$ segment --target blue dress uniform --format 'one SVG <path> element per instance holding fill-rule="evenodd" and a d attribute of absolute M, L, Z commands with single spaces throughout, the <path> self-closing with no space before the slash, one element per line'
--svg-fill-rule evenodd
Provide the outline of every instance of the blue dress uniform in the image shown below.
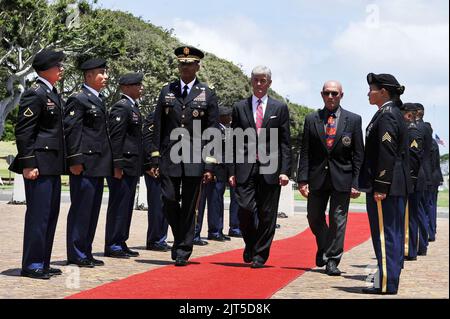
<path fill-rule="evenodd" d="M 40 171 L 36 180 L 24 179 L 27 210 L 26 210 L 23 248 L 22 269 L 21 275 L 41 279 L 48 279 L 52 275 L 62 271 L 50 267 L 50 261 L 55 231 L 60 208 L 61 184 L 60 175 L 65 173 L 65 156 L 63 126 L 62 122 L 64 103 L 56 91 L 48 81 L 39 77 L 35 84 L 22 95 L 19 105 L 18 120 L 15 131 L 18 153 L 9 169 L 21 175 L 25 168 L 36 168 Z M 37 72 L 46 70 L 58 65 L 64 58 L 64 53 L 48 50 L 44 50 L 37 54 L 33 62 L 33 67 Z"/>
<path fill-rule="evenodd" d="M 408 123 L 409 147 L 409 158 L 410 170 L 412 181 L 413 192 L 409 194 L 405 214 L 404 256 L 406 260 L 416 260 L 417 258 L 419 233 L 419 211 L 420 201 L 422 197 L 426 178 L 423 165 L 424 136 L 417 126 L 415 119 L 413 121 Z M 417 109 L 415 103 L 405 103 L 402 107 L 403 112 L 415 112 Z"/>
<path fill-rule="evenodd" d="M 132 217 L 136 187 L 142 172 L 142 117 L 137 103 L 130 97 L 122 94 L 122 98 L 111 107 L 109 117 L 109 128 L 113 157 L 113 166 L 123 170 L 123 176 L 120 180 L 113 177 L 107 177 L 110 194 L 107 212 L 105 244 L 105 256 L 116 257 L 136 257 L 140 254 L 130 250 L 125 242 L 128 240 Z M 133 85 L 142 83 L 143 73 L 129 73 L 119 79 L 119 85 Z"/>
<path fill-rule="evenodd" d="M 389 101 L 380 107 L 369 124 L 366 131 L 365 157 L 360 173 L 359 179 L 360 189 L 367 193 L 366 202 L 370 226 L 373 245 L 378 264 L 380 283 L 380 289 L 362 289 L 368 293 L 397 294 L 402 264 L 402 247 L 404 243 L 401 237 L 406 201 L 407 197 L 411 190 L 411 185 L 409 165 L 408 140 L 408 131 L 401 112 L 399 108 L 393 101 Z M 369 85 L 373 84 L 395 93 L 397 97 L 403 93 L 404 87 L 400 86 L 397 81 L 392 75 L 384 74 L 377 75 L 370 73 L 367 78 Z M 387 194 L 383 201 L 375 201 L 374 192 Z"/>
<path fill-rule="evenodd" d="M 220 164 L 216 165 L 215 172 L 216 180 L 204 186 L 199 205 L 199 209 L 195 231 L 194 244 L 198 243 L 202 243 L 200 236 L 203 222 L 204 211 L 207 203 L 208 207 L 208 240 L 225 241 L 231 239 L 223 234 L 224 220 L 224 195 L 228 178 L 228 168 L 225 159 L 225 144 L 227 131 L 225 126 L 219 122 L 219 127 L 222 137 L 222 158 Z M 232 110 L 223 106 L 219 106 L 219 115 L 224 116 L 231 115 Z"/>
<path fill-rule="evenodd" d="M 443 179 L 442 172 L 440 168 L 440 159 L 439 146 L 434 138 L 432 141 L 431 154 L 432 181 L 431 190 L 431 207 L 432 207 L 431 211 L 429 237 L 429 242 L 435 241 L 437 230 L 437 208 L 438 190 L 439 186 L 443 184 Z"/>
<path fill-rule="evenodd" d="M 207 142 L 200 139 L 205 129 L 217 127 L 218 119 L 218 106 L 216 94 L 205 84 L 195 79 L 193 83 L 188 83 L 181 87 L 181 80 L 167 85 L 162 88 L 157 104 L 154 117 L 154 128 L 152 157 L 153 167 L 159 167 L 161 178 L 161 184 L 163 207 L 163 211 L 171 227 L 174 237 L 174 242 L 171 256 L 177 266 L 185 266 L 192 252 L 195 226 L 195 216 L 196 204 L 199 193 L 202 177 L 205 172 L 213 172 L 217 160 L 212 157 L 201 158 L 202 149 Z M 192 47 L 180 47 L 175 50 L 175 54 L 181 63 L 195 63 L 205 56 L 200 50 Z M 182 161 L 173 161 L 171 157 L 176 150 L 173 145 L 185 144 L 189 149 L 183 153 L 183 149 L 178 149 L 178 156 L 182 157 Z M 178 140 L 171 140 L 171 132 L 176 129 L 186 129 L 178 136 Z M 194 126 L 199 128 L 194 131 Z M 189 92 L 189 84 L 192 85 Z"/>
<path fill-rule="evenodd" d="M 146 250 L 166 251 L 173 248 L 167 244 L 168 223 L 162 211 L 161 188 L 161 183 L 159 179 L 152 177 L 145 173 L 144 175 L 147 189 L 148 217 L 148 226 L 146 244 Z M 154 113 L 152 111 L 144 121 L 143 132 L 144 165 L 144 170 L 147 171 L 151 169 L 151 154 L 154 125 L 153 121 Z"/>
<path fill-rule="evenodd" d="M 431 126 L 420 118 L 417 122 L 417 126 L 424 138 L 423 161 L 423 168 L 425 177 L 422 195 L 420 199 L 418 215 L 419 214 L 419 231 L 418 256 L 425 256 L 427 253 L 429 238 L 429 215 L 431 210 L 430 199 L 431 201 L 432 178 L 431 156 L 432 136 Z M 416 103 L 417 110 L 423 110 L 424 108 L 422 104 Z"/>
<path fill-rule="evenodd" d="M 112 175 L 112 157 L 110 141 L 107 130 L 107 114 L 105 105 L 101 96 L 96 96 L 96 91 L 84 84 L 80 91 L 69 97 L 65 111 L 64 127 L 67 150 L 67 163 L 68 167 L 82 163 L 84 171 L 79 175 L 70 175 L 70 190 L 71 204 L 68 215 L 67 226 L 67 249 L 68 263 L 90 268 L 103 265 L 102 261 L 94 259 L 92 255 L 92 247 L 102 201 L 104 178 Z M 106 68 L 106 61 L 102 59 L 90 59 L 82 64 L 80 68 L 84 71 L 99 68 Z"/>

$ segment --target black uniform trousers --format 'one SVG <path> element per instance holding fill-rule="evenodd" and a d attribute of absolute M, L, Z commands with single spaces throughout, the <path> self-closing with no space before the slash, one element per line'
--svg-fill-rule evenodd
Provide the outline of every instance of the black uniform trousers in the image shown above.
<path fill-rule="evenodd" d="M 145 179 L 147 190 L 148 216 L 148 226 L 146 244 L 148 245 L 161 244 L 165 244 L 167 239 L 168 227 L 168 223 L 163 213 L 162 207 L 161 190 L 161 184 L 160 180 L 152 177 L 145 173 Z"/>
<path fill-rule="evenodd" d="M 229 217 L 229 234 L 241 234 L 240 225 L 238 214 L 239 206 L 237 201 L 235 188 L 231 187 L 230 188 L 230 196 Z"/>
<path fill-rule="evenodd" d="M 408 195 L 408 201 L 405 214 L 405 222 L 408 226 L 408 228 L 405 228 L 405 249 L 404 253 L 405 257 L 413 258 L 417 257 L 418 248 L 419 232 L 419 205 L 422 192 L 417 191 Z"/>
<path fill-rule="evenodd" d="M 438 189 L 434 187 L 432 191 L 430 191 L 429 204 L 429 240 L 434 241 L 437 230 L 437 209 Z"/>
<path fill-rule="evenodd" d="M 71 205 L 68 213 L 67 226 L 67 256 L 69 261 L 76 261 L 80 259 L 92 258 L 92 245 L 95 235 L 102 201 L 104 181 L 104 177 L 87 177 L 80 175 L 78 176 L 72 175 L 69 177 Z"/>
<path fill-rule="evenodd" d="M 271 245 L 275 233 L 278 205 L 281 189 L 280 184 L 267 184 L 263 176 L 259 174 L 259 165 L 257 162 L 253 167 L 247 182 L 242 184 L 237 183 L 236 190 L 237 199 L 239 206 L 238 216 L 240 223 L 240 227 L 246 247 L 245 250 L 251 255 L 253 260 L 264 263 L 268 260 Z"/>
<path fill-rule="evenodd" d="M 421 195 L 419 202 L 418 213 L 418 230 L 419 234 L 418 241 L 419 239 L 418 246 L 418 255 L 426 255 L 429 241 L 429 217 L 427 213 L 427 209 L 428 205 L 427 200 L 427 192 L 423 191 Z"/>
<path fill-rule="evenodd" d="M 60 176 L 41 176 L 34 180 L 24 179 L 26 200 L 27 209 L 25 216 L 25 223 L 23 248 L 22 269 L 26 270 L 43 269 L 45 270 L 49 268 L 52 249 L 57 222 L 60 208 L 61 186 L 61 180 Z"/>
<path fill-rule="evenodd" d="M 335 190 L 331 186 L 321 190 L 311 191 L 308 197 L 307 206 L 307 218 L 311 229 L 316 238 L 317 248 L 318 246 L 317 257 L 322 256 L 322 260 L 326 262 L 330 259 L 335 260 L 338 266 L 344 250 L 344 241 L 347 222 L 349 204 L 350 200 L 350 192 L 339 192 Z M 330 201 L 329 221 L 329 225 L 327 225 L 325 212 L 327 207 L 328 201 Z"/>
<path fill-rule="evenodd" d="M 118 251 L 127 248 L 126 244 L 126 240 L 128 240 L 132 217 L 136 188 L 139 178 L 138 176 L 130 176 L 124 175 L 120 180 L 113 177 L 107 177 L 107 181 L 110 193 L 109 196 L 105 234 L 105 252 Z"/>
<path fill-rule="evenodd" d="M 400 240 L 400 236 L 405 207 L 405 202 L 406 198 L 399 196 L 387 196 L 381 203 L 381 209 L 379 212 L 377 203 L 373 197 L 374 193 L 367 193 L 366 198 L 366 203 L 373 245 L 378 265 L 380 285 L 379 286 L 383 292 L 397 293 L 398 289 L 402 263 L 401 257 L 403 240 Z"/>
<path fill-rule="evenodd" d="M 224 219 L 224 195 L 226 186 L 226 182 L 220 182 L 216 181 L 203 185 L 203 189 L 201 195 L 198 213 L 195 230 L 195 235 L 194 239 L 200 239 L 200 235 L 202 228 L 205 208 L 207 203 L 208 225 L 208 236 L 219 236 L 223 233 Z"/>
<path fill-rule="evenodd" d="M 179 177 L 172 177 L 165 175 L 161 175 L 161 189 L 162 195 L 163 211 L 171 227 L 174 238 L 174 243 L 172 247 L 172 252 L 171 256 L 174 261 L 178 258 L 188 260 L 193 251 L 193 242 L 195 230 L 195 210 L 200 188 L 202 177 L 189 177 L 185 176 Z"/>

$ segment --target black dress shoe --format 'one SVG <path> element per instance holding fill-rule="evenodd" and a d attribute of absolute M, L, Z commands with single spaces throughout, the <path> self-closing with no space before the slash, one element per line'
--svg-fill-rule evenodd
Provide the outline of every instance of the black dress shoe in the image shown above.
<path fill-rule="evenodd" d="M 416 255 L 421 256 L 426 256 L 427 254 L 426 250 L 425 252 L 418 252 L 418 254 Z"/>
<path fill-rule="evenodd" d="M 47 272 L 42 269 L 36 269 L 32 270 L 22 269 L 21 272 L 21 276 L 36 279 L 42 279 L 46 280 L 50 279 L 51 275 Z"/>
<path fill-rule="evenodd" d="M 363 293 L 368 294 L 380 294 L 394 295 L 398 293 L 396 292 L 387 292 L 383 293 L 381 289 L 382 288 L 377 288 L 372 287 L 368 288 L 363 288 L 362 291 Z"/>
<path fill-rule="evenodd" d="M 138 257 L 140 255 L 137 251 L 133 251 L 128 248 L 122 250 L 130 257 Z"/>
<path fill-rule="evenodd" d="M 437 239 L 434 238 L 430 238 L 429 237 L 428 242 L 433 242 Z"/>
<path fill-rule="evenodd" d="M 231 232 L 231 230 L 228 234 L 229 237 L 234 237 L 241 238 L 243 237 L 241 233 L 235 232 Z"/>
<path fill-rule="evenodd" d="M 341 271 L 337 268 L 337 264 L 335 260 L 331 259 L 329 260 L 328 260 L 326 268 L 326 274 L 330 276 L 339 276 L 341 275 Z"/>
<path fill-rule="evenodd" d="M 322 267 L 326 265 L 327 263 L 323 258 L 323 253 L 322 251 L 318 251 L 316 254 L 316 266 L 318 267 Z"/>
<path fill-rule="evenodd" d="M 83 268 L 94 268 L 95 266 L 89 259 L 85 258 L 84 259 L 72 260 L 68 260 L 67 265 L 73 264 Z"/>
<path fill-rule="evenodd" d="M 117 258 L 124 259 L 129 259 L 130 256 L 124 251 L 122 250 L 119 250 L 115 251 L 106 251 L 104 254 L 105 257 Z"/>
<path fill-rule="evenodd" d="M 180 257 L 177 257 L 175 261 L 175 266 L 186 266 L 187 264 L 187 260 L 184 259 Z"/>
<path fill-rule="evenodd" d="M 147 250 L 159 251 L 164 252 L 169 251 L 172 247 L 170 245 L 166 244 L 147 244 L 146 249 Z"/>
<path fill-rule="evenodd" d="M 49 268 L 44 271 L 52 276 L 57 275 L 62 275 L 62 271 L 60 269 L 49 267 Z"/>
<path fill-rule="evenodd" d="M 407 261 L 413 261 L 417 260 L 417 257 L 412 257 L 406 256 L 405 259 Z"/>
<path fill-rule="evenodd" d="M 262 268 L 264 267 L 264 263 L 260 262 L 262 261 L 257 260 L 253 260 L 251 266 L 251 268 Z"/>
<path fill-rule="evenodd" d="M 193 245 L 202 246 L 208 245 L 208 242 L 200 239 L 194 239 L 193 244 Z"/>
<path fill-rule="evenodd" d="M 250 263 L 252 262 L 252 258 L 253 258 L 250 250 L 244 249 L 243 255 L 243 259 L 245 263 Z"/>
<path fill-rule="evenodd" d="M 222 238 L 226 241 L 231 241 L 231 238 L 230 237 L 223 234 L 221 234 Z"/>
<path fill-rule="evenodd" d="M 104 262 L 101 260 L 96 259 L 92 257 L 88 259 L 96 266 L 104 266 Z"/>

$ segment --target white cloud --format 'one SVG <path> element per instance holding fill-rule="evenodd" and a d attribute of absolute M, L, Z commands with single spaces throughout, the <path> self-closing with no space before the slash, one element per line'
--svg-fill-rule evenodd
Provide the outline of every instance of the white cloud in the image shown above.
<path fill-rule="evenodd" d="M 302 70 L 306 68 L 310 59 L 308 51 L 295 44 L 276 43 L 273 38 L 268 38 L 268 30 L 264 30 L 264 26 L 254 23 L 251 19 L 241 16 L 230 19 L 219 19 L 213 24 L 203 25 L 189 20 L 175 19 L 173 23 L 176 35 L 181 41 L 198 47 L 241 66 L 246 74 L 250 75 L 252 68 L 257 65 L 266 65 L 271 68 L 273 75 L 273 88 L 282 95 L 294 101 L 299 101 L 295 98 L 310 93 L 310 82 L 304 79 Z"/>

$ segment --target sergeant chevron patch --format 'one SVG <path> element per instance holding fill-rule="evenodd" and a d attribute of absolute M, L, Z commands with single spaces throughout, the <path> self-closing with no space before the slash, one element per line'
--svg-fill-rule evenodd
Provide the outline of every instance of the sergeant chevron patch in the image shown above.
<path fill-rule="evenodd" d="M 387 131 L 382 138 L 382 142 L 383 142 L 387 141 L 391 143 L 392 141 L 392 139 L 389 133 Z"/>
<path fill-rule="evenodd" d="M 410 146 L 410 148 L 414 148 L 414 147 L 418 149 L 419 148 L 418 144 L 416 140 L 413 140 L 413 141 Z"/>

